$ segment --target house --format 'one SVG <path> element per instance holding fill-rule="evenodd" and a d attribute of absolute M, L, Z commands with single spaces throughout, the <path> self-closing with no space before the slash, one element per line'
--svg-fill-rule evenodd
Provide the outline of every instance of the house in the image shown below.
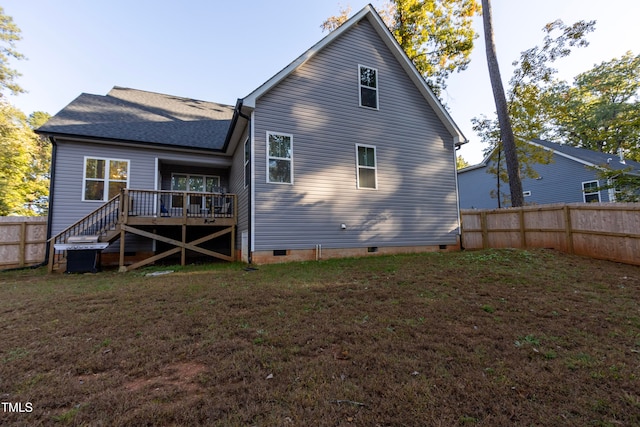
<path fill-rule="evenodd" d="M 117 87 L 105 96 L 82 94 L 37 131 L 48 136 L 54 147 L 50 210 L 51 257 L 62 265 L 66 252 L 97 242 L 111 244 L 101 252 L 103 262 L 110 257 L 126 271 L 166 257 L 180 255 L 182 263 L 189 254 L 259 263 L 387 253 L 414 252 L 458 248 L 460 228 L 455 162 L 455 149 L 467 141 L 370 4 L 248 95 L 231 106 Z"/>
<path fill-rule="evenodd" d="M 607 184 L 597 173 L 606 165 L 609 169 L 622 171 L 631 168 L 627 173 L 640 175 L 640 163 L 609 154 L 536 139 L 526 143 L 552 153 L 552 161 L 548 164 L 534 164 L 533 168 L 537 174 L 537 178 L 522 178 L 525 205 L 583 202 L 616 202 L 616 193 L 614 189 L 606 190 L 600 188 Z M 487 172 L 494 163 L 488 155 L 481 163 L 459 170 L 458 175 L 460 198 L 461 209 L 491 209 L 498 208 L 496 175 Z M 508 199 L 509 191 L 508 184 L 501 183 L 502 200 Z M 502 202 L 500 207 L 510 206 Z"/>

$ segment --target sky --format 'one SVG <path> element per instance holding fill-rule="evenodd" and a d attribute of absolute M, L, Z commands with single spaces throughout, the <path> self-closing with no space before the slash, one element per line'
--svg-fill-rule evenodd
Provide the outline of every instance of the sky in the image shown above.
<path fill-rule="evenodd" d="M 15 46 L 28 59 L 9 63 L 23 75 L 17 81 L 28 93 L 8 97 L 10 102 L 27 114 L 40 110 L 54 115 L 82 93 L 105 95 L 114 85 L 233 105 L 287 65 L 325 36 L 320 27 L 323 21 L 348 6 L 354 14 L 369 2 L 379 7 L 384 1 L 370 0 L 248 0 L 235 2 L 215 0 L 3 0 L 0 5 L 21 30 L 22 39 Z M 640 0 L 492 0 L 495 40 L 502 78 L 506 89 L 513 70 L 512 62 L 519 58 L 521 52 L 542 43 L 544 24 L 560 18 L 568 25 L 580 20 L 596 20 L 596 30 L 588 36 L 590 47 L 575 50 L 570 57 L 556 63 L 560 77 L 570 82 L 579 73 L 589 70 L 595 65 L 621 56 L 626 52 L 640 53 Z M 487 69 L 481 18 L 473 23 L 479 35 L 468 69 L 450 77 L 443 99 L 451 115 L 469 141 L 458 153 L 470 164 L 481 162 L 486 147 L 472 129 L 471 118 L 484 116 L 493 117 L 495 107 Z"/>

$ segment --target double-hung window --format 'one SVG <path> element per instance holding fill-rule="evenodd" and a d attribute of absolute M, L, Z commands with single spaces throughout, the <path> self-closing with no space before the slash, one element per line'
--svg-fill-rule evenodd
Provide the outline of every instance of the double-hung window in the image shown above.
<path fill-rule="evenodd" d="M 367 66 L 359 65 L 359 96 L 360 106 L 374 109 L 378 109 L 378 71 L 375 69 Z"/>
<path fill-rule="evenodd" d="M 583 191 L 584 202 L 588 203 L 595 202 L 600 202 L 600 193 L 598 189 L 599 187 L 598 181 L 588 181 L 582 183 Z"/>
<path fill-rule="evenodd" d="M 271 132 L 267 132 L 267 182 L 272 183 L 278 183 L 293 184 L 293 140 L 292 135 L 283 134 Z"/>
<path fill-rule="evenodd" d="M 377 189 L 377 174 L 376 151 L 374 146 L 356 144 L 357 170 L 357 188 L 362 189 Z"/>
<path fill-rule="evenodd" d="M 106 201 L 117 195 L 122 188 L 128 187 L 129 169 L 129 160 L 84 157 L 83 189 L 82 200 L 87 201 Z"/>

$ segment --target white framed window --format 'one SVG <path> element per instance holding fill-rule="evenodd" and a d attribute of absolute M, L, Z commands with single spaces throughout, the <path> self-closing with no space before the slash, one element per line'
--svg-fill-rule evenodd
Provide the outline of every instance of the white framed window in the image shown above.
<path fill-rule="evenodd" d="M 599 185 L 598 181 L 597 180 L 591 181 L 582 182 L 583 196 L 584 202 L 588 203 L 595 202 L 600 202 L 600 192 L 598 191 Z"/>
<path fill-rule="evenodd" d="M 278 133 L 267 131 L 267 183 L 293 184 L 293 135 Z"/>
<path fill-rule="evenodd" d="M 244 188 L 248 187 L 250 180 L 250 166 L 251 154 L 250 141 L 248 137 L 244 144 Z"/>
<path fill-rule="evenodd" d="M 377 170 L 376 151 L 376 147 L 370 145 L 356 144 L 356 156 L 357 178 L 357 189 L 377 189 Z"/>
<path fill-rule="evenodd" d="M 611 187 L 608 189 L 609 201 L 612 202 L 618 202 L 625 199 L 626 192 L 624 190 L 618 183 L 618 178 L 614 177 L 607 180 L 607 185 Z"/>
<path fill-rule="evenodd" d="M 530 197 L 532 193 L 530 192 L 532 191 L 526 190 L 528 191 L 523 191 L 523 196 L 526 197 Z"/>
<path fill-rule="evenodd" d="M 82 201 L 106 201 L 117 195 L 122 188 L 128 187 L 129 177 L 129 160 L 123 159 L 115 159 L 91 157 L 84 156 Z"/>
<path fill-rule="evenodd" d="M 214 193 L 219 192 L 220 180 L 220 176 L 200 175 L 192 174 L 172 173 L 171 178 L 171 190 L 176 192 L 180 191 L 192 193 Z M 188 207 L 195 205 L 200 207 L 200 209 L 211 207 L 206 205 L 210 203 L 210 199 L 196 194 L 189 194 L 187 204 Z M 184 207 L 184 199 L 183 195 L 176 194 L 172 194 L 171 201 L 171 207 L 176 208 Z"/>
<path fill-rule="evenodd" d="M 378 110 L 378 73 L 377 69 L 362 65 L 359 65 L 358 69 L 359 71 L 359 106 Z"/>

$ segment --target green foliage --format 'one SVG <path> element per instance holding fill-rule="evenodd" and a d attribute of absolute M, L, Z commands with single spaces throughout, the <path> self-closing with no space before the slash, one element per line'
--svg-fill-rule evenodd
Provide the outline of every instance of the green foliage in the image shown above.
<path fill-rule="evenodd" d="M 630 173 L 634 170 L 630 167 L 620 170 L 613 170 L 607 165 L 602 165 L 596 169 L 597 177 L 603 184 L 598 187 L 597 191 L 614 191 L 616 202 L 640 202 L 640 176 Z"/>
<path fill-rule="evenodd" d="M 25 92 L 14 80 L 21 75 L 16 71 L 8 66 L 10 58 L 18 59 L 24 59 L 24 56 L 15 49 L 15 42 L 21 39 L 20 35 L 21 31 L 13 21 L 12 17 L 8 16 L 4 14 L 4 9 L 0 6 L 0 97 L 2 96 L 2 92 L 7 89 L 14 94 Z"/>
<path fill-rule="evenodd" d="M 36 113 L 29 119 L 19 110 L 9 104 L 0 102 L 0 216 L 13 215 L 37 215 L 46 213 L 46 203 L 42 206 L 48 194 L 49 182 L 50 149 L 48 143 L 36 135 L 29 123 L 36 123 L 43 118 L 42 113 Z"/>
<path fill-rule="evenodd" d="M 640 148 L 637 143 L 640 139 L 640 56 L 628 52 L 621 57 L 604 62 L 575 77 L 573 85 L 562 82 L 554 87 L 543 100 L 543 104 L 554 126 L 555 136 L 571 145 L 616 155 L 621 148 L 626 157 L 637 161 L 640 160 Z"/>
<path fill-rule="evenodd" d="M 11 17 L 4 14 L 4 10 L 0 6 L 0 216 L 11 215 L 46 215 L 49 186 L 50 146 L 46 140 L 36 135 L 33 130 L 46 122 L 50 117 L 47 113 L 35 112 L 28 118 L 19 110 L 7 103 L 2 92 L 8 89 L 14 95 L 25 91 L 14 81 L 20 74 L 8 66 L 10 58 L 25 59 L 15 48 L 15 42 L 21 39 L 20 30 L 13 21 Z"/>
<path fill-rule="evenodd" d="M 465 70 L 470 62 L 470 55 L 477 35 L 472 25 L 473 17 L 480 14 L 481 9 L 477 0 L 391 0 L 378 11 L 402 48 L 437 95 L 446 87 L 446 80 L 453 72 Z M 332 31 L 346 21 L 350 8 L 341 9 L 339 15 L 328 18 L 321 26 L 325 31 Z"/>
<path fill-rule="evenodd" d="M 537 138 L 551 138 L 553 107 L 548 105 L 549 93 L 557 89 L 559 83 L 554 77 L 557 71 L 552 65 L 556 60 L 566 57 L 571 53 L 571 48 L 588 46 L 585 36 L 594 29 L 595 22 L 579 21 L 569 27 L 558 20 L 546 25 L 544 29 L 545 35 L 542 46 L 537 46 L 522 52 L 519 61 L 514 62 L 515 69 L 507 95 L 508 110 L 513 132 L 516 137 L 516 149 L 521 177 L 536 178 L 537 174 L 533 168 L 537 164 L 547 164 L 552 161 L 552 153 L 525 142 Z M 509 180 L 502 145 L 500 130 L 497 118 L 480 117 L 472 119 L 473 129 L 488 146 L 484 153 L 491 156 L 492 163 L 486 172 L 496 175 L 496 187 L 492 192 L 492 197 L 498 198 L 499 203 L 509 203 L 509 189 L 507 185 L 502 188 L 501 183 L 508 184 Z"/>
<path fill-rule="evenodd" d="M 488 153 L 490 161 L 487 167 L 487 172 L 496 176 L 496 185 L 495 189 L 491 191 L 491 197 L 499 200 L 498 208 L 510 203 L 510 198 L 508 184 L 509 180 L 507 171 L 506 162 L 500 141 L 500 135 L 497 120 L 490 120 L 486 118 L 481 119 L 473 118 L 474 123 L 473 128 L 481 137 L 483 141 L 497 141 L 498 145 L 491 145 Z M 527 139 L 516 137 L 516 151 L 519 159 L 520 177 L 535 179 L 539 176 L 534 167 L 537 164 L 550 164 L 553 160 L 552 153 L 539 147 L 529 144 Z M 502 187 L 502 183 L 507 184 Z"/>
<path fill-rule="evenodd" d="M 347 7 L 343 8 L 341 7 L 339 11 L 339 15 L 328 17 L 321 25 L 322 30 L 330 32 L 335 30 L 341 25 L 348 20 L 349 13 L 351 12 L 351 8 Z"/>
<path fill-rule="evenodd" d="M 456 158 L 456 167 L 458 170 L 469 166 L 469 163 L 460 155 L 459 154 Z"/>
<path fill-rule="evenodd" d="M 473 0 L 393 0 L 392 5 L 392 21 L 388 23 L 390 29 L 401 46 L 425 78 L 430 87 L 438 94 L 446 87 L 446 80 L 453 72 L 465 70 L 470 62 L 470 55 L 474 45 L 474 41 L 477 36 L 472 26 L 473 17 L 480 14 L 480 7 L 477 1 Z"/>

